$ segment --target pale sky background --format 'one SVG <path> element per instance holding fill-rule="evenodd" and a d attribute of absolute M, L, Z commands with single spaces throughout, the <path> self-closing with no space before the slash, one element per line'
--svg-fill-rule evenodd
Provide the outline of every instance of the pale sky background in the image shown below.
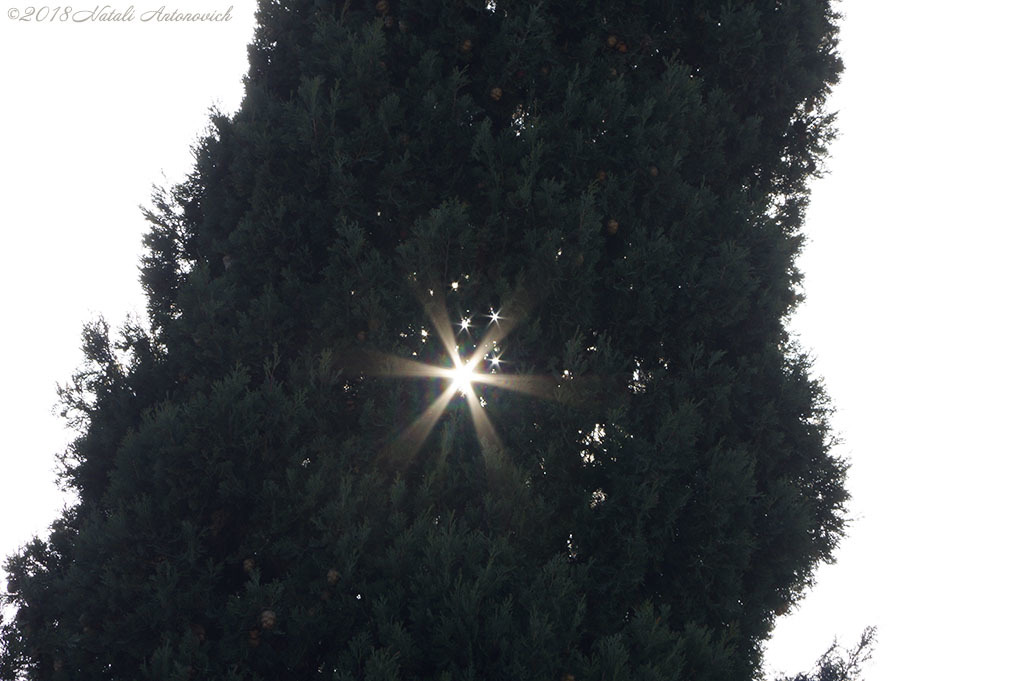
<path fill-rule="evenodd" d="M 835 565 L 823 567 L 811 594 L 779 623 L 767 657 L 769 668 L 789 673 L 809 669 L 835 636 L 851 645 L 865 626 L 878 625 L 877 651 L 866 676 L 874 681 L 1020 676 L 1019 649 L 1024 636 L 1020 490 L 1024 463 L 1019 424 L 1024 423 L 1024 334 L 1021 321 L 1024 172 L 1022 58 L 1018 44 L 1024 4 L 1016 1 L 849 0 L 843 4 L 842 52 L 848 70 L 832 101 L 842 135 L 832 147 L 831 174 L 815 183 L 806 229 L 810 242 L 801 260 L 807 301 L 791 327 L 815 357 L 837 408 L 834 424 L 844 439 L 837 452 L 851 460 L 852 525 Z M 251 0 L 183 2 L 181 11 L 233 8 L 231 22 L 193 25 L 141 23 L 137 15 L 162 3 L 137 4 L 134 23 L 21 23 L 6 18 L 15 5 L 6 0 L 0 22 L 0 297 L 3 310 L 0 355 L 7 365 L 0 407 L 0 554 L 6 556 L 47 527 L 64 503 L 54 484 L 55 456 L 70 438 L 53 409 L 56 383 L 66 383 L 80 362 L 81 325 L 101 314 L 113 324 L 145 309 L 137 270 L 145 224 L 137 206 L 149 202 L 151 186 L 180 180 L 192 163 L 190 148 L 204 128 L 211 104 L 232 112 L 239 102 L 255 3 Z"/>

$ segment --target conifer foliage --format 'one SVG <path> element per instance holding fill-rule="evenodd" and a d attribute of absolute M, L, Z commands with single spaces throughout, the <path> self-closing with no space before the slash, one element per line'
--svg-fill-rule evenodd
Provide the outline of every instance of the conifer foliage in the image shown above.
<path fill-rule="evenodd" d="M 82 434 L 65 456 L 65 481 L 81 498 L 51 529 L 9 560 L 8 600 L 18 614 L 4 625 L 1 675 L 33 679 L 712 680 L 752 679 L 773 620 L 802 595 L 818 562 L 829 560 L 843 529 L 844 464 L 831 455 L 827 399 L 783 325 L 799 298 L 798 250 L 807 189 L 832 133 L 823 100 L 838 77 L 835 15 L 827 0 L 596 0 L 528 3 L 499 0 L 265 0 L 260 6 L 244 100 L 235 115 L 214 115 L 189 180 L 155 197 L 142 272 L 150 318 L 114 333 L 100 322 L 85 331 L 86 365 L 62 394 Z M 481 383 L 468 395 L 455 394 L 421 443 L 401 435 L 448 385 L 446 379 L 381 376 L 382 356 L 451 366 L 431 306 L 442 311 L 465 353 L 495 324 L 508 326 L 488 369 L 539 388 L 523 393 Z M 497 437 L 479 438 L 470 401 L 479 399 Z"/>

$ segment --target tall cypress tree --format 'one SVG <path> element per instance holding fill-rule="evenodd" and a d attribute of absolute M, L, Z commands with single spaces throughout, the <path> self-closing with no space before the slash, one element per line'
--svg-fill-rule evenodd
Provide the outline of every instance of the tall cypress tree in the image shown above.
<path fill-rule="evenodd" d="M 234 116 L 215 115 L 188 181 L 154 198 L 143 270 L 150 319 L 113 335 L 102 322 L 85 329 L 86 366 L 62 393 L 82 432 L 65 457 L 65 479 L 81 501 L 7 564 L 16 618 L 3 628 L 2 675 L 35 679 L 750 679 L 775 617 L 802 595 L 818 562 L 829 559 L 843 529 L 844 463 L 829 455 L 828 401 L 783 327 L 799 296 L 795 267 L 808 188 L 832 131 L 823 100 L 838 77 L 835 16 L 827 0 L 654 0 L 517 3 L 479 0 L 265 0 L 261 5 L 243 103 Z M 474 375 L 462 386 L 451 371 L 472 355 Z"/>

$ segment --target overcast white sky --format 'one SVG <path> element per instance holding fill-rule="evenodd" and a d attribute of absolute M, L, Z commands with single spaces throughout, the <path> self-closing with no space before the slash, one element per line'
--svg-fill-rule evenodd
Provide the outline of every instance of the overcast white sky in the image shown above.
<path fill-rule="evenodd" d="M 816 183 L 806 231 L 811 240 L 801 261 L 808 299 L 792 328 L 812 352 L 838 409 L 834 422 L 845 441 L 838 452 L 852 460 L 853 523 L 836 565 L 820 569 L 818 585 L 801 605 L 781 620 L 767 652 L 770 667 L 790 673 L 808 668 L 835 636 L 851 645 L 865 625 L 877 625 L 879 640 L 869 679 L 993 677 L 1020 673 L 1016 652 L 1024 638 L 1020 492 L 1024 449 L 1018 432 L 1024 410 L 1024 334 L 1021 320 L 1024 170 L 1022 65 L 1017 42 L 1024 17 L 1024 2 L 865 0 L 843 3 L 842 51 L 848 70 L 832 102 L 841 115 L 829 176 Z M 53 412 L 56 384 L 66 382 L 78 364 L 81 325 L 101 314 L 113 323 L 145 308 L 136 273 L 145 225 L 137 206 L 149 200 L 151 186 L 179 180 L 191 165 L 190 147 L 204 127 L 210 104 L 232 112 L 239 101 L 254 7 L 252 0 L 181 3 L 181 11 L 233 9 L 231 22 L 193 25 L 142 23 L 138 16 L 162 3 L 136 4 L 136 20 L 117 24 L 17 22 L 0 16 L 0 294 L 4 323 L 0 353 L 7 365 L 0 406 L 0 554 L 7 555 L 49 524 L 63 503 L 53 483 L 55 459 L 69 437 Z M 28 7 L 5 1 L 4 14 Z"/>

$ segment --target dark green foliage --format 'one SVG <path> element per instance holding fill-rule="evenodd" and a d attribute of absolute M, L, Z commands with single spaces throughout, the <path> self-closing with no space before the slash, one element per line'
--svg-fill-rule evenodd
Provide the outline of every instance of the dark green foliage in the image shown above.
<path fill-rule="evenodd" d="M 66 457 L 66 480 L 82 497 L 51 532 L 10 560 L 9 599 L 20 611 L 5 627 L 1 674 L 39 679 L 747 679 L 755 675 L 776 612 L 798 599 L 843 532 L 844 464 L 831 457 L 826 398 L 782 326 L 799 297 L 795 268 L 807 187 L 832 131 L 822 101 L 838 76 L 834 16 L 826 0 L 526 3 L 289 0 L 262 3 L 244 102 L 235 116 L 215 116 L 189 181 L 155 198 L 142 279 L 149 297 L 149 329 L 127 327 L 116 344 L 102 323 L 85 331 L 87 366 L 63 394 L 83 433 Z M 420 450 L 394 440 L 437 393 L 430 381 L 380 379 L 360 358 L 370 351 L 433 361 L 444 355 L 419 300 L 429 287 L 454 316 L 522 302 L 525 314 L 503 346 L 510 371 L 550 376 L 570 398 L 551 401 L 482 387 L 504 449 L 482 452 L 462 397 L 455 400 Z"/>

